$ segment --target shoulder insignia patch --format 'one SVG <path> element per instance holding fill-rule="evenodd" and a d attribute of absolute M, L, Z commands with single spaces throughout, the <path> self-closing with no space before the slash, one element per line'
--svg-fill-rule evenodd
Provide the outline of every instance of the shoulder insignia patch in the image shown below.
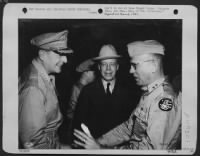
<path fill-rule="evenodd" d="M 158 104 L 160 109 L 164 111 L 170 111 L 172 109 L 173 105 L 172 100 L 168 98 L 164 98 L 160 100 Z"/>

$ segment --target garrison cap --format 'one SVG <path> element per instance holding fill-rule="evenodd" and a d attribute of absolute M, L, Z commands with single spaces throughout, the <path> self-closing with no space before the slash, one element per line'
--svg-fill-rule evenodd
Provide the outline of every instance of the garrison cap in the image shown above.
<path fill-rule="evenodd" d="M 163 45 L 157 41 L 155 40 L 148 40 L 144 41 L 138 41 L 132 42 L 128 44 L 127 45 L 129 56 L 132 57 L 139 55 L 148 54 L 158 54 L 165 55 L 164 52 L 165 49 Z"/>
<path fill-rule="evenodd" d="M 55 33 L 51 32 L 53 33 L 48 33 L 42 34 L 37 36 L 32 39 L 31 40 L 31 44 L 34 45 L 39 48 L 42 49 L 49 51 L 56 51 L 60 53 L 73 53 L 73 50 L 69 48 L 68 49 L 67 42 L 68 30 L 63 30 L 65 31 Z"/>

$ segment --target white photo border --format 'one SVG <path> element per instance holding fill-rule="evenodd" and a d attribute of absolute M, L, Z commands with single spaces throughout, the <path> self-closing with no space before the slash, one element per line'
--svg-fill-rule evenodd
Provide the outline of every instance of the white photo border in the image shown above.
<path fill-rule="evenodd" d="M 123 150 L 76 150 L 72 149 L 66 150 L 19 150 L 18 147 L 18 48 L 18 19 L 182 19 L 182 75 L 182 99 L 183 103 L 182 118 L 182 149 L 175 151 L 168 151 L 162 150 L 148 151 L 148 154 L 192 154 L 195 152 L 197 144 L 197 8 L 191 5 L 146 5 L 124 4 L 24 4 L 26 3 L 16 4 L 7 4 L 4 9 L 3 20 L 3 138 L 3 150 L 9 153 L 40 153 L 44 154 L 48 153 L 55 154 L 101 154 L 147 154 L 147 151 Z M 113 13 L 114 6 L 118 10 L 122 10 L 126 8 L 134 7 L 143 8 L 154 8 L 154 11 L 148 11 L 144 12 L 140 11 L 136 12 L 132 12 L 128 15 L 118 14 Z M 99 13 L 99 9 L 103 9 L 103 13 Z M 178 14 L 174 14 L 174 10 L 178 10 Z M 25 14 L 23 10 L 25 8 L 28 10 Z M 110 13 L 108 8 L 112 8 Z"/>

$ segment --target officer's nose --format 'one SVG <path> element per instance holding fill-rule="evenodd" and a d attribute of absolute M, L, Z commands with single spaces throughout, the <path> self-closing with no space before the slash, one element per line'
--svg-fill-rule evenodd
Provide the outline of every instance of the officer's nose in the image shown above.
<path fill-rule="evenodd" d="M 135 73 L 135 68 L 132 66 L 131 65 L 129 72 L 130 73 L 132 74 Z"/>
<path fill-rule="evenodd" d="M 63 63 L 67 63 L 67 56 L 62 56 L 61 59 L 63 62 Z"/>

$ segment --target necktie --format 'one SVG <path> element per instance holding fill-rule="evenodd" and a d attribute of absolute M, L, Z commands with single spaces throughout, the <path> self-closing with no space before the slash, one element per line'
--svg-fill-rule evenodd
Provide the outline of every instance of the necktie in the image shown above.
<path fill-rule="evenodd" d="M 110 83 L 107 83 L 107 86 L 106 91 L 107 95 L 111 95 L 110 89 L 109 86 L 110 88 Z"/>

